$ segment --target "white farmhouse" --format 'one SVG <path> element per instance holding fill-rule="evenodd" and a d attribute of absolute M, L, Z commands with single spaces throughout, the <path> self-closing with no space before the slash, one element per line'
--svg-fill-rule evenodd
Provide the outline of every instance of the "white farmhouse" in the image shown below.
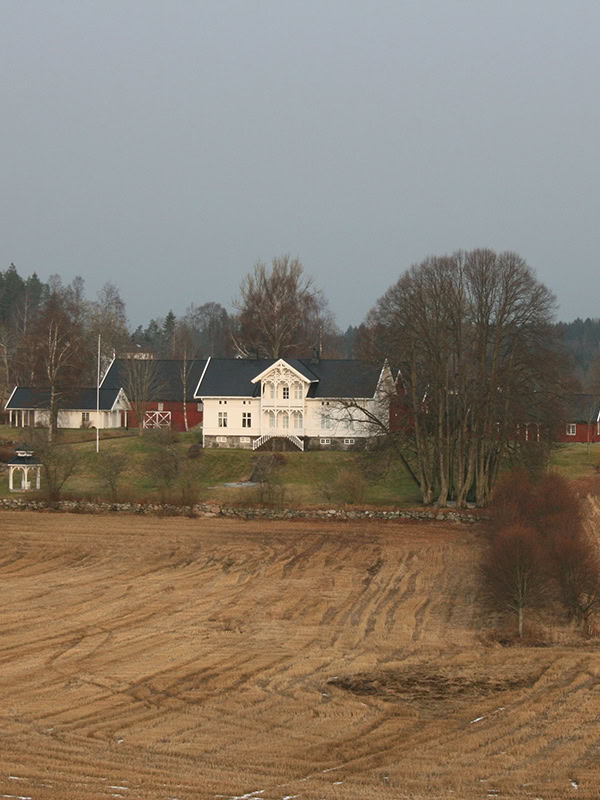
<path fill-rule="evenodd" d="M 388 401 L 392 378 L 388 365 L 378 366 L 356 360 L 313 359 L 284 358 L 276 359 L 208 359 L 195 392 L 195 398 L 204 404 L 203 437 L 205 447 L 256 448 L 276 446 L 274 440 L 285 440 L 299 449 L 347 449 L 364 447 L 377 432 L 372 421 L 374 416 L 386 423 L 388 412 Z"/>
<path fill-rule="evenodd" d="M 99 409 L 97 409 L 97 388 L 61 389 L 60 398 L 60 408 L 58 414 L 58 428 L 69 428 L 92 427 L 103 429 L 124 427 L 127 423 L 127 413 L 130 409 L 130 405 L 122 389 L 99 389 Z M 48 427 L 50 420 L 50 390 L 16 386 L 4 408 L 9 411 L 9 425 L 16 427 Z"/>

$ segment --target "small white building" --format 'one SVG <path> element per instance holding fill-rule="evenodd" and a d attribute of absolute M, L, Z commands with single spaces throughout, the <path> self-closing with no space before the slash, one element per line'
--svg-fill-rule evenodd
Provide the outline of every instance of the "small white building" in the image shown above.
<path fill-rule="evenodd" d="M 387 420 L 390 390 L 393 385 L 391 371 L 387 365 L 379 366 L 356 360 L 324 359 L 233 359 L 211 358 L 207 362 L 195 392 L 195 397 L 204 403 L 203 438 L 205 447 L 235 447 L 248 448 L 269 447 L 270 440 L 283 438 L 299 449 L 362 449 L 377 432 L 372 419 Z"/>
<path fill-rule="evenodd" d="M 69 428 L 92 427 L 101 429 L 127 427 L 127 414 L 130 410 L 130 405 L 122 389 L 99 389 L 99 412 L 97 408 L 97 388 L 77 388 L 70 390 L 61 390 L 59 399 L 58 428 Z M 48 427 L 50 420 L 50 390 L 18 386 L 13 391 L 5 407 L 9 414 L 9 425 L 15 427 Z"/>

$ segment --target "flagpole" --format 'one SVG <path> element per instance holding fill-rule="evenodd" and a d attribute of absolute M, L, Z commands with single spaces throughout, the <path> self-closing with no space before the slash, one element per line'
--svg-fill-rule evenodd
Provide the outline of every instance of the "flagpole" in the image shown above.
<path fill-rule="evenodd" d="M 96 452 L 99 453 L 99 427 L 100 421 L 99 417 L 100 401 L 100 363 L 101 341 L 101 333 L 98 336 L 98 345 L 97 368 L 97 393 L 96 418 Z"/>

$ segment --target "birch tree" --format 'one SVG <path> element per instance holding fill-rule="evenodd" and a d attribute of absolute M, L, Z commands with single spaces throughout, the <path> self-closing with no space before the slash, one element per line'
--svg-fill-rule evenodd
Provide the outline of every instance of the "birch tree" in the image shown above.
<path fill-rule="evenodd" d="M 241 283 L 239 298 L 233 303 L 238 312 L 237 330 L 233 335 L 235 345 L 239 354 L 244 356 L 255 355 L 265 358 L 308 355 L 312 347 L 317 345 L 333 321 L 322 292 L 316 288 L 313 278 L 305 274 L 302 264 L 298 259 L 285 255 L 273 259 L 270 268 L 260 261 Z"/>

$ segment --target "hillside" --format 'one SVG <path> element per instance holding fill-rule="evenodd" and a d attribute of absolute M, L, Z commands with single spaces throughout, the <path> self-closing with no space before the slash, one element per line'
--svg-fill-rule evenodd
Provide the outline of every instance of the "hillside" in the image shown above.
<path fill-rule="evenodd" d="M 550 800 L 567 797 L 578 784 L 578 798 L 596 798 L 600 739 L 600 673 L 598 645 L 562 632 L 563 644 L 540 647 L 507 647 L 491 643 L 492 620 L 479 608 L 475 574 L 485 540 L 482 530 L 452 525 L 259 523 L 15 513 L 0 514 L 0 584 L 4 590 L 0 634 L 1 668 L 0 795 L 48 800 L 116 797 L 190 800 L 198 798 L 324 799 L 540 797 Z"/>

